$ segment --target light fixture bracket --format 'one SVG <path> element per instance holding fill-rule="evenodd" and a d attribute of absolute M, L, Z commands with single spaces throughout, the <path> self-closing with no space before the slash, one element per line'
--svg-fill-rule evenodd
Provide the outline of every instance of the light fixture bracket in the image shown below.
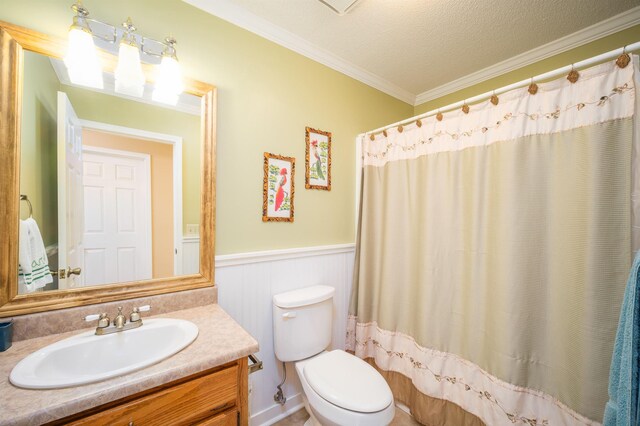
<path fill-rule="evenodd" d="M 85 18 L 89 16 L 89 11 L 83 6 L 81 1 L 79 0 L 71 6 L 71 8 L 76 14 L 76 15 L 80 17 Z"/>

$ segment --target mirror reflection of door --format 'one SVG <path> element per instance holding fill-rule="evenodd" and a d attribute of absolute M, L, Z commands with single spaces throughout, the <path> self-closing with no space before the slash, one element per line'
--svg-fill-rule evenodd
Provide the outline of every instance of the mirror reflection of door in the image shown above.
<path fill-rule="evenodd" d="M 151 200 L 150 155 L 89 146 L 85 145 L 83 151 L 84 174 L 83 178 L 84 192 L 84 239 L 85 285 L 95 285 L 148 279 L 152 279 L 151 226 Z"/>
<path fill-rule="evenodd" d="M 58 187 L 58 242 L 59 246 L 58 259 L 60 271 L 65 271 L 69 269 L 84 268 L 84 257 L 83 236 L 84 232 L 83 191 L 82 138 L 82 128 L 78 117 L 65 93 L 58 91 L 58 115 L 57 119 L 58 127 L 57 171 Z M 58 276 L 58 289 L 66 289 L 84 286 L 84 278 L 82 274 L 67 274 L 60 272 Z"/>
<path fill-rule="evenodd" d="M 115 283 L 144 281 L 199 272 L 200 158 L 200 98 L 190 96 L 183 99 L 178 107 L 169 109 L 153 103 L 146 88 L 146 99 L 134 100 L 119 96 L 109 84 L 102 93 L 75 86 L 70 82 L 63 61 L 25 50 L 23 54 L 24 64 L 20 132 L 20 194 L 30 202 L 21 201 L 20 219 L 25 220 L 31 215 L 29 204 L 33 211 L 32 217 L 40 231 L 49 269 L 57 273 L 52 282 L 34 290 L 24 286 L 18 289 L 20 295 L 36 291 L 52 291 Z M 150 159 L 150 205 L 143 219 L 139 214 L 143 209 L 135 204 L 145 197 L 130 195 L 127 191 L 139 191 L 122 185 L 116 202 L 106 201 L 98 219 L 97 186 L 104 185 L 102 191 L 108 193 L 106 181 L 97 185 L 86 164 L 88 146 L 148 155 Z M 97 242 L 92 240 L 98 221 L 103 219 L 112 223 L 117 220 L 121 231 L 144 234 L 141 227 L 150 227 L 146 243 L 134 244 L 115 232 L 104 231 L 109 238 L 121 240 L 117 247 L 109 241 Z M 119 165 L 119 181 L 130 172 L 124 166 Z M 140 253 L 138 247 L 151 245 L 150 254 Z M 133 171 L 130 177 L 136 181 L 140 173 Z M 107 255 L 108 250 L 119 251 L 119 255 Z M 75 270 L 81 274 L 68 276 L 69 270 Z M 113 82 L 113 76 L 105 75 L 108 81 Z M 18 247 L 27 247 L 22 241 Z M 119 264 L 112 260 L 120 258 Z"/>

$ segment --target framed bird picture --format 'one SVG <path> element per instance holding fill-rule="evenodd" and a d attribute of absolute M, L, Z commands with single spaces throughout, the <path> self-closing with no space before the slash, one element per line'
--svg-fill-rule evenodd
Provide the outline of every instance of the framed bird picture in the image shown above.
<path fill-rule="evenodd" d="M 331 191 L 331 133 L 311 128 L 312 127 L 305 127 L 305 140 L 306 144 L 305 157 L 305 188 Z"/>
<path fill-rule="evenodd" d="M 265 152 L 264 157 L 263 201 L 263 206 L 262 221 L 284 221 L 293 222 L 294 218 L 294 188 L 295 166 L 295 158 L 282 156 Z"/>

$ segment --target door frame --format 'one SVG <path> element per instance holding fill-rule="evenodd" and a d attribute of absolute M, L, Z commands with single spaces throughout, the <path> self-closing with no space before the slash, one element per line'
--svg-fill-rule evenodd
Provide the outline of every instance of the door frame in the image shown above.
<path fill-rule="evenodd" d="M 183 138 L 179 136 L 148 131 L 140 129 L 87 120 L 80 119 L 83 129 L 93 130 L 155 142 L 172 145 L 173 169 L 173 213 L 174 223 L 173 227 L 174 245 L 174 276 L 182 275 L 183 267 L 183 210 L 182 183 L 183 179 L 182 170 L 182 150 Z"/>
<path fill-rule="evenodd" d="M 153 278 L 153 251 L 152 216 L 151 193 L 151 156 L 147 154 L 121 150 L 91 146 L 87 145 L 83 145 L 83 153 L 131 159 L 142 162 L 142 166 L 147 180 L 143 202 L 145 210 L 144 214 L 145 220 L 141 227 L 144 229 L 145 234 L 143 246 L 144 256 L 142 264 L 144 265 L 145 272 L 149 279 Z"/>

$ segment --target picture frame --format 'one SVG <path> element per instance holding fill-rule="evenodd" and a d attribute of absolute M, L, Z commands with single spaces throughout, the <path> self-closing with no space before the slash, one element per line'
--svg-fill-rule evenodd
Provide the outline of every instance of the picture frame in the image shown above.
<path fill-rule="evenodd" d="M 263 197 L 262 222 L 275 221 L 294 222 L 294 217 L 295 174 L 295 158 L 264 152 L 263 171 Z"/>
<path fill-rule="evenodd" d="M 324 131 L 305 126 L 305 188 L 310 189 L 315 189 L 331 191 L 331 142 L 332 136 L 331 132 Z"/>

